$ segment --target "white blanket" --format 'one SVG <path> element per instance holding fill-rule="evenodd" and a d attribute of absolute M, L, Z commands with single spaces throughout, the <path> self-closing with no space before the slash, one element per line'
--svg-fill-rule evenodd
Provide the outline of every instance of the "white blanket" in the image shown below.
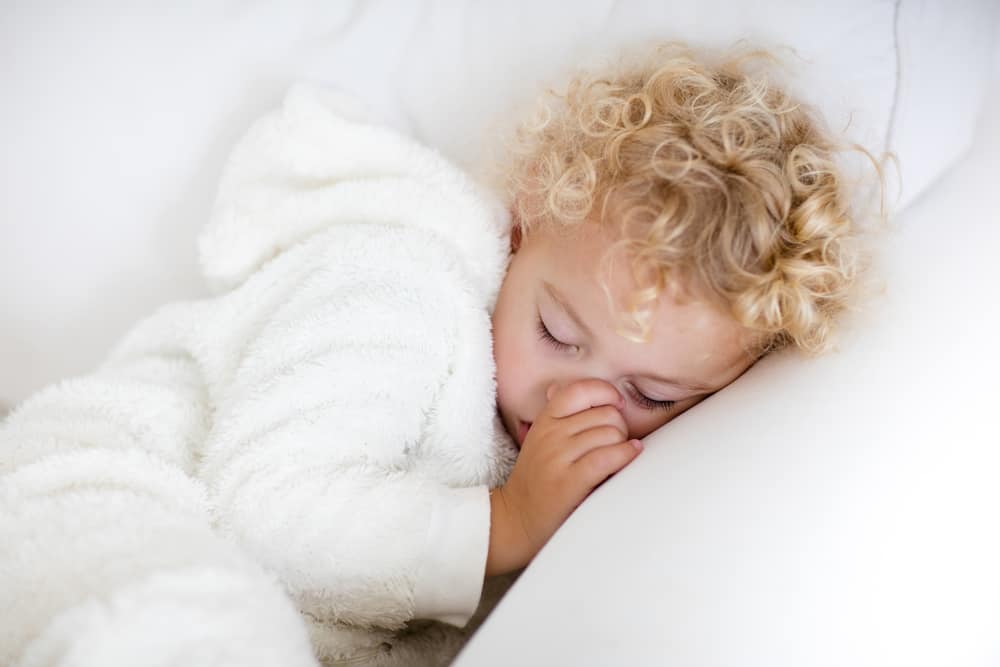
<path fill-rule="evenodd" d="M 438 154 L 387 129 L 364 123 L 364 110 L 336 93 L 301 84 L 289 92 L 282 108 L 258 121 L 241 141 L 226 167 L 211 220 L 199 239 L 200 260 L 216 297 L 165 306 L 132 329 L 97 372 L 46 388 L 15 409 L 0 430 L 0 665 L 227 665 L 400 664 L 446 664 L 514 577 L 492 580 L 481 600 L 489 527 L 488 489 L 505 481 L 517 452 L 496 416 L 489 316 L 506 267 L 508 219 L 502 207 Z"/>

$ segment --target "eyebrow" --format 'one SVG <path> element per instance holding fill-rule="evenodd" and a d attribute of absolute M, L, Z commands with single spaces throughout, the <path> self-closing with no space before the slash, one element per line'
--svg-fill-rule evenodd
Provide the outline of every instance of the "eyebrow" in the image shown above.
<path fill-rule="evenodd" d="M 546 281 L 542 281 L 542 284 L 548 294 L 589 338 L 595 338 L 592 332 L 577 314 L 554 286 Z M 693 380 L 668 378 L 652 375 L 645 375 L 639 377 L 653 381 L 681 387 L 697 391 L 711 391 L 712 388 L 699 382 Z"/>

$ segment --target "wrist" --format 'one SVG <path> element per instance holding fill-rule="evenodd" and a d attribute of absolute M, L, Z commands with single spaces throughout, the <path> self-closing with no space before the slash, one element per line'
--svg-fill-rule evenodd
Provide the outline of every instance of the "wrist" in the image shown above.
<path fill-rule="evenodd" d="M 490 491 L 490 505 L 491 513 L 490 524 L 489 547 L 485 573 L 487 577 L 503 574 L 513 571 L 527 564 L 527 560 L 519 557 L 514 534 L 511 524 L 511 512 L 504 495 L 502 486 Z"/>

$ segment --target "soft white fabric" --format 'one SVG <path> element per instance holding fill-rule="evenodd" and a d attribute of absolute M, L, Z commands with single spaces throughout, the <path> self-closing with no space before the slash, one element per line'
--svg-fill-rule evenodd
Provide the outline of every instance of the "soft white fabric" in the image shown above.
<path fill-rule="evenodd" d="M 212 218 L 199 238 L 200 261 L 217 297 L 167 305 L 133 328 L 96 373 L 50 386 L 15 409 L 0 431 L 0 605 L 0 665 L 132 665 L 136 664 L 313 665 L 304 627 L 274 582 L 284 589 L 307 622 L 315 652 L 322 661 L 368 656 L 379 664 L 442 664 L 459 649 L 482 594 L 490 524 L 488 489 L 504 482 L 517 453 L 497 416 L 489 315 L 506 267 L 509 220 L 504 210 L 444 158 L 387 128 L 365 122 L 365 108 L 332 91 L 301 84 L 289 92 L 282 107 L 255 123 L 234 151 L 223 176 Z M 442 622 L 406 626 L 414 618 Z M 155 659 L 136 657 L 155 648 Z"/>

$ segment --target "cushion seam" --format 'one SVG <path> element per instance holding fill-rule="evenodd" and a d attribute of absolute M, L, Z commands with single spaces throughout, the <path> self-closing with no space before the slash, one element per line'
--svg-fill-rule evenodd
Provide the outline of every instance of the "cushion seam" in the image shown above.
<path fill-rule="evenodd" d="M 901 52 L 899 34 L 899 28 L 900 8 L 902 0 L 895 0 L 894 7 L 893 32 L 893 47 L 895 54 L 896 63 L 895 74 L 895 85 L 892 103 L 890 107 L 889 120 L 887 125 L 884 143 L 884 152 L 889 152 L 892 145 L 892 140 L 897 116 L 900 93 L 902 73 Z"/>

